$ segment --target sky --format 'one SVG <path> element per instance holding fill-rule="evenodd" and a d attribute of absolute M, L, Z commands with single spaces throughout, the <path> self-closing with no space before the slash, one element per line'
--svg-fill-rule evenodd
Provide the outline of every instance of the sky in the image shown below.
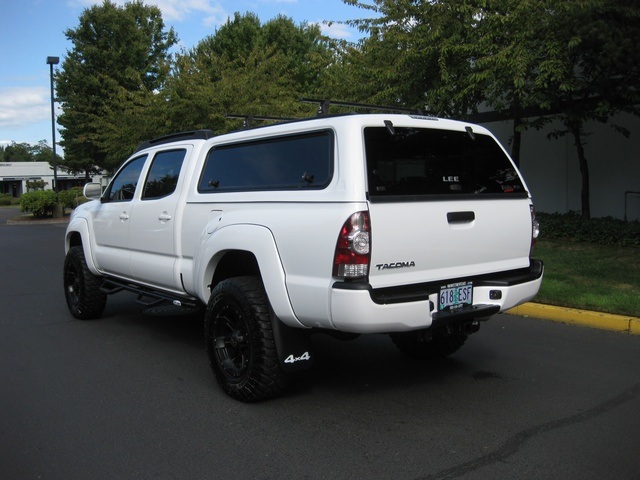
<path fill-rule="evenodd" d="M 95 4 L 101 4 L 103 0 L 0 0 L 0 145 L 6 145 L 12 142 L 35 144 L 44 139 L 51 146 L 52 137 L 50 79 L 50 68 L 46 61 L 48 56 L 58 56 L 61 63 L 72 45 L 65 37 L 65 30 L 77 28 L 83 10 Z M 326 35 L 355 42 L 361 35 L 357 30 L 340 23 L 326 24 L 326 21 L 337 22 L 351 19 L 367 17 L 369 12 L 345 4 L 340 0 L 145 0 L 146 4 L 158 6 L 162 11 L 166 28 L 173 27 L 180 40 L 179 46 L 188 49 L 196 45 L 199 41 L 212 34 L 236 12 L 254 12 L 263 23 L 281 14 L 293 19 L 296 24 L 303 22 L 318 23 Z M 56 144 L 61 137 L 56 125 Z M 126 0 L 111 0 L 122 6 Z"/>

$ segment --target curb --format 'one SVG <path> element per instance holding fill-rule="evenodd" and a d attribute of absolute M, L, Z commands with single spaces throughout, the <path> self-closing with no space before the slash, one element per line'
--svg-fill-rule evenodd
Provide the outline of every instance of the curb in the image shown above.
<path fill-rule="evenodd" d="M 532 317 L 576 325 L 580 325 L 584 326 L 634 335 L 640 335 L 640 318 L 631 316 L 610 314 L 549 305 L 533 303 L 526 303 L 513 308 L 505 312 L 514 315 L 528 317 Z"/>
<path fill-rule="evenodd" d="M 51 218 L 32 220 L 25 220 L 17 218 L 7 219 L 6 222 L 7 225 L 23 225 L 46 224 L 65 224 L 69 222 L 69 218 L 70 217 L 66 216 L 61 218 Z"/>

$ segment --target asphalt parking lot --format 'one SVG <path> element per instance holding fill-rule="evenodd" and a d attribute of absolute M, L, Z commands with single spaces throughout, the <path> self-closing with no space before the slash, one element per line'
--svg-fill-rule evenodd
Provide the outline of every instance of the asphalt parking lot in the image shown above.
<path fill-rule="evenodd" d="M 398 352 L 386 336 L 369 335 L 347 343 L 324 336 L 316 337 L 317 365 L 282 398 L 249 406 L 232 400 L 219 391 L 206 360 L 200 316 L 151 316 L 128 293 L 111 297 L 103 319 L 85 322 L 74 320 L 67 312 L 61 285 L 64 225 L 4 225 L 0 208 L 0 386 L 0 478 L 33 479 L 179 479 L 237 478 L 242 479 L 388 479 L 485 478 L 636 479 L 640 470 L 640 336 L 503 314 L 493 318 L 456 354 L 446 361 L 426 363 L 411 361 Z"/>

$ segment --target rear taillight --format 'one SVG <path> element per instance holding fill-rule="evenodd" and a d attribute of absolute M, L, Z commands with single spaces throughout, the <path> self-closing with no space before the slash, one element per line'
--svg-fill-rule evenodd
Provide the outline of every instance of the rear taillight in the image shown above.
<path fill-rule="evenodd" d="M 540 227 L 539 223 L 536 219 L 535 210 L 533 205 L 530 205 L 531 216 L 532 228 L 532 235 L 531 242 L 530 257 L 533 253 L 533 250 L 535 246 L 538 237 L 540 233 Z"/>
<path fill-rule="evenodd" d="M 369 271 L 371 235 L 369 215 L 367 211 L 361 211 L 353 214 L 344 224 L 340 232 L 336 246 L 334 258 L 333 273 L 334 277 L 354 279 L 367 277 Z"/>

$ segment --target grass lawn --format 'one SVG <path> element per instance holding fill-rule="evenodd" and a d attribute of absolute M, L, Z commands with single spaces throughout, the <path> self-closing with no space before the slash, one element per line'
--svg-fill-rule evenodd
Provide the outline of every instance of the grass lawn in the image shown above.
<path fill-rule="evenodd" d="M 533 255 L 545 262 L 545 275 L 540 292 L 534 301 L 546 304 L 640 317 L 640 248 L 605 246 L 593 244 L 540 239 Z"/>

